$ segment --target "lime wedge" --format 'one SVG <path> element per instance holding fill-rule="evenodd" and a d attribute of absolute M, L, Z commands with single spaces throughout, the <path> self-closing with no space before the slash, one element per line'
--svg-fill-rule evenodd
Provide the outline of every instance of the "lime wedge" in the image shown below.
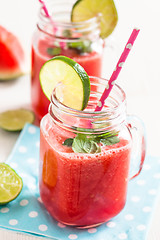
<path fill-rule="evenodd" d="M 77 63 L 71 59 L 67 57 L 63 56 L 56 56 L 45 63 L 41 68 L 39 78 L 40 76 L 40 83 L 43 91 L 47 98 L 50 100 L 50 98 L 54 88 L 57 87 L 56 95 L 60 102 L 69 107 L 78 110 L 83 110 L 87 105 L 90 93 L 90 81 L 88 76 L 84 69 Z"/>
<path fill-rule="evenodd" d="M 76 1 L 72 8 L 71 17 L 71 21 L 74 22 L 79 22 L 88 20 L 99 15 L 100 17 L 100 22 L 101 34 L 100 34 L 103 39 L 107 37 L 111 34 L 115 27 L 117 23 L 118 19 L 117 11 L 113 0 L 79 0 L 77 1 Z"/>
<path fill-rule="evenodd" d="M 23 185 L 23 184 L 22 180 L 14 170 L 8 165 L 4 163 L 0 163 L 0 205 L 2 205 L 7 203 L 15 199 L 20 193 L 22 189 Z"/>
<path fill-rule="evenodd" d="M 28 123 L 33 123 L 35 117 L 33 112 L 25 109 L 18 109 L 14 110 L 11 110 L 0 113 L 0 128 L 1 128 L 8 131 L 18 131 L 22 130 L 25 124 Z"/>

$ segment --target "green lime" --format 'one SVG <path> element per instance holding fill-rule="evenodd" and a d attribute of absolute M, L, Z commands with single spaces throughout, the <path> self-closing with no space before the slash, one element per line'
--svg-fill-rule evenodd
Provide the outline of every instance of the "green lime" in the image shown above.
<path fill-rule="evenodd" d="M 41 68 L 39 78 L 40 76 L 40 83 L 43 91 L 47 98 L 50 100 L 50 98 L 54 88 L 57 87 L 56 95 L 60 102 L 69 107 L 78 110 L 83 110 L 87 105 L 90 93 L 90 81 L 88 76 L 84 69 L 77 63 L 71 59 L 67 57 L 63 56 L 57 56 L 47 61 Z"/>
<path fill-rule="evenodd" d="M 18 109 L 14 110 L 11 110 L 0 113 L 0 128 L 1 128 L 8 131 L 19 131 L 23 128 L 26 123 L 33 123 L 35 116 L 33 112 L 29 110 L 23 109 Z"/>
<path fill-rule="evenodd" d="M 72 8 L 71 17 L 72 22 L 79 22 L 88 20 L 99 15 L 100 16 L 100 20 L 101 36 L 103 39 L 110 35 L 114 29 L 117 23 L 118 19 L 117 11 L 113 0 L 80 0 L 76 1 Z"/>
<path fill-rule="evenodd" d="M 0 205 L 2 205 L 7 203 L 15 199 L 20 193 L 22 189 L 23 185 L 22 179 L 20 177 L 10 166 L 4 163 L 0 163 Z"/>

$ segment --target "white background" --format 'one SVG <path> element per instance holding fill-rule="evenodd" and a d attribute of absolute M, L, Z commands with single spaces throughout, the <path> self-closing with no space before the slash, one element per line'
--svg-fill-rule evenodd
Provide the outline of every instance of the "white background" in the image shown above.
<path fill-rule="evenodd" d="M 115 0 L 116 5 L 119 17 L 119 20 L 116 28 L 112 35 L 106 41 L 106 48 L 104 53 L 103 72 L 103 77 L 109 78 L 128 39 L 134 27 L 140 28 L 140 32 L 138 37 L 119 76 L 117 82 L 126 91 L 128 105 L 127 109 L 128 113 L 138 115 L 145 123 L 147 138 L 147 154 L 156 155 L 160 156 L 160 143 L 159 139 L 160 133 L 160 129 L 159 125 L 160 121 L 160 62 L 160 0 Z M 8 82 L 0 82 L 0 111 L 6 110 L 20 106 L 30 106 L 30 50 L 32 35 L 36 28 L 37 16 L 38 10 L 40 6 L 38 0 L 0 0 L 0 24 L 6 27 L 18 36 L 24 47 L 26 54 L 27 61 L 26 66 L 27 75 L 16 80 Z M 1 157 L 0 161 L 5 161 L 9 154 L 19 134 L 10 134 L 0 130 L 0 151 Z M 148 238 L 147 240 L 160 240 L 160 231 L 158 226 L 160 217 L 160 210 L 158 207 L 158 203 L 152 223 Z M 7 240 L 11 238 L 11 233 L 0 231 L 0 239 Z M 13 238 L 18 239 L 30 239 L 32 238 L 13 234 Z"/>

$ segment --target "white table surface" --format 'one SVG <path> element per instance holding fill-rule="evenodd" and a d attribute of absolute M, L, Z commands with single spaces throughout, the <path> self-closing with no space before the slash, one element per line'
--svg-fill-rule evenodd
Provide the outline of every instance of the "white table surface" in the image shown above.
<path fill-rule="evenodd" d="M 103 77 L 109 78 L 131 32 L 133 27 L 140 27 L 141 31 L 118 79 L 118 83 L 126 92 L 128 105 L 127 110 L 129 114 L 134 114 L 140 117 L 144 122 L 146 128 L 147 140 L 147 154 L 156 156 L 160 156 L 159 144 L 160 128 L 159 126 L 160 122 L 160 74 L 160 32 L 159 28 L 160 18 L 160 4 L 159 0 L 150 1 L 148 0 L 120 0 L 122 1 L 115 0 L 119 16 L 119 22 L 114 32 L 106 41 L 107 46 L 104 52 L 103 71 Z M 20 39 L 26 52 L 27 61 L 26 66 L 28 73 L 22 77 L 12 81 L 0 82 L 0 112 L 20 107 L 30 107 L 30 51 L 31 37 L 36 25 L 38 8 L 39 6 L 38 1 L 29 0 L 25 1 L 17 0 L 0 0 L 0 23 L 8 28 L 16 34 Z M 18 133 L 14 133 L 6 132 L 0 129 L 0 162 L 5 161 L 9 155 L 19 135 Z M 158 199 L 146 240 L 160 240 L 160 230 L 159 226 L 160 218 L 160 199 Z M 0 230 L 0 240 L 35 240 L 38 238 L 22 234 L 4 230 Z"/>

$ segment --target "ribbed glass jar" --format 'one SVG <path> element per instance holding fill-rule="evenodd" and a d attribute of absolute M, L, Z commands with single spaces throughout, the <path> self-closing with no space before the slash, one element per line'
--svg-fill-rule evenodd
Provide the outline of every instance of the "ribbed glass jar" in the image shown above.
<path fill-rule="evenodd" d="M 110 95 L 107 99 L 105 106 L 101 112 L 94 112 L 95 107 L 108 81 L 106 80 L 94 77 L 90 77 L 91 85 L 91 94 L 88 106 L 84 111 L 78 111 L 67 107 L 60 103 L 56 97 L 54 90 L 49 108 L 49 113 L 42 118 L 40 128 L 40 167 L 39 182 L 41 198 L 46 208 L 53 218 L 65 224 L 83 228 L 96 226 L 107 221 L 118 214 L 123 208 L 126 202 L 127 188 L 129 177 L 129 169 L 133 142 L 139 139 L 141 168 L 143 163 L 145 154 L 144 134 L 139 132 L 140 126 L 132 125 L 127 122 L 126 107 L 126 96 L 122 89 L 117 85 L 114 86 Z M 137 130 L 136 140 L 132 136 L 132 128 Z M 66 141 L 71 141 L 71 144 L 65 145 Z"/>
<path fill-rule="evenodd" d="M 89 75 L 94 76 L 100 77 L 102 69 L 102 57 L 104 45 L 104 41 L 100 37 L 100 29 L 99 16 L 95 17 L 83 22 L 75 23 L 71 22 L 71 11 L 74 1 L 68 1 L 60 0 L 54 1 L 48 0 L 48 7 L 49 11 L 52 16 L 53 21 L 50 20 L 45 14 L 41 7 L 39 14 L 39 18 L 36 31 L 33 36 L 32 47 L 32 63 L 31 86 L 31 98 L 32 106 L 39 119 L 40 119 L 47 113 L 48 109 L 49 102 L 45 96 L 41 88 L 39 80 L 39 72 L 42 66 L 46 61 L 55 56 L 59 55 L 63 55 L 73 59 L 81 65 Z"/>

